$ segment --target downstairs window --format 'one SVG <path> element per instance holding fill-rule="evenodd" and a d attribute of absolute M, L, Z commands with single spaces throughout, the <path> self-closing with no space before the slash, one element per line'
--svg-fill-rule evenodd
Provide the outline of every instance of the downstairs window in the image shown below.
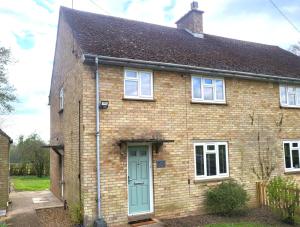
<path fill-rule="evenodd" d="M 194 144 L 195 156 L 195 179 L 203 179 L 220 178 L 229 176 L 228 159 L 228 151 L 227 147 L 228 147 L 226 142 L 210 142 L 208 143 L 198 143 Z"/>
<path fill-rule="evenodd" d="M 299 153 L 300 149 L 300 141 L 285 141 L 283 142 L 285 161 L 285 171 L 287 172 L 296 171 L 300 171 L 300 161 L 299 157 L 300 157 Z"/>

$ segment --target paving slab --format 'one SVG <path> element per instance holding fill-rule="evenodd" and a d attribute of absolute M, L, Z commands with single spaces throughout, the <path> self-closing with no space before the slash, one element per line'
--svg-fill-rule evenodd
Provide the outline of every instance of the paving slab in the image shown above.
<path fill-rule="evenodd" d="M 14 192 L 10 193 L 10 199 L 12 202 L 9 207 L 7 215 L 7 222 L 8 226 L 19 227 L 40 227 L 41 224 L 37 215 L 35 209 L 38 209 L 48 207 L 63 206 L 63 203 L 52 194 L 48 189 L 44 191 L 26 192 Z"/>

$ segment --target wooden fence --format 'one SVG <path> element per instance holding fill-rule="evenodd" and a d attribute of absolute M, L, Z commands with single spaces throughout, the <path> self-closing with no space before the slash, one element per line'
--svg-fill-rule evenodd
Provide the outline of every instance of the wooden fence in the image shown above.
<path fill-rule="evenodd" d="M 256 182 L 257 199 L 257 202 L 260 207 L 264 206 L 268 206 L 269 205 L 269 201 L 267 197 L 267 187 L 266 183 L 262 182 Z"/>
<path fill-rule="evenodd" d="M 270 204 L 267 192 L 267 184 L 264 182 L 258 182 L 256 183 L 257 197 L 257 202 L 260 207 L 266 206 L 269 207 L 270 205 Z M 297 201 L 297 206 L 300 206 L 300 190 L 298 189 L 284 189 L 286 192 L 286 194 L 294 194 Z M 286 206 L 287 201 L 283 200 L 279 200 L 281 201 L 278 203 L 278 208 Z"/>

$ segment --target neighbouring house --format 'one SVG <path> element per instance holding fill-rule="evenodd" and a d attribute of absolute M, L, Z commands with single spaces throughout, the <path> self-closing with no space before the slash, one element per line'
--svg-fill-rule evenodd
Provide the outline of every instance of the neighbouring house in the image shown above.
<path fill-rule="evenodd" d="M 261 161 L 267 169 L 274 169 L 271 174 L 293 176 L 300 182 L 299 172 L 300 130 L 300 58 L 279 47 L 221 37 L 203 33 L 203 12 L 197 9 L 197 2 L 192 2 L 192 9 L 177 22 L 177 28 L 168 27 L 70 9 L 61 6 L 59 18 L 56 47 L 49 101 L 51 108 L 51 191 L 69 206 L 82 203 L 85 225 L 91 224 L 96 220 L 97 225 L 121 225 L 137 219 L 183 216 L 205 212 L 205 193 L 208 188 L 232 177 L 244 185 L 250 196 L 249 206 L 256 206 L 256 182 L 260 176 Z"/>
<path fill-rule="evenodd" d="M 0 216 L 2 216 L 6 214 L 9 198 L 9 151 L 10 145 L 12 142 L 11 138 L 4 132 L 0 129 Z"/>

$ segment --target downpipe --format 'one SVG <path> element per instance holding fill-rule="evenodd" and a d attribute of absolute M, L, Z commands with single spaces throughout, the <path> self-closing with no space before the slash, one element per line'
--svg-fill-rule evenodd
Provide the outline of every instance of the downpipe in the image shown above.
<path fill-rule="evenodd" d="M 99 71 L 99 66 L 98 57 L 95 57 L 95 68 L 96 66 L 95 73 L 96 93 L 96 153 L 97 173 L 97 218 L 95 221 L 94 226 L 97 227 L 106 227 L 107 225 L 102 216 L 101 207 L 101 202 L 100 173 L 101 168 L 100 167 L 100 109 L 99 111 L 100 107 L 99 108 L 100 102 L 100 93 L 99 86 L 100 88 Z"/>

